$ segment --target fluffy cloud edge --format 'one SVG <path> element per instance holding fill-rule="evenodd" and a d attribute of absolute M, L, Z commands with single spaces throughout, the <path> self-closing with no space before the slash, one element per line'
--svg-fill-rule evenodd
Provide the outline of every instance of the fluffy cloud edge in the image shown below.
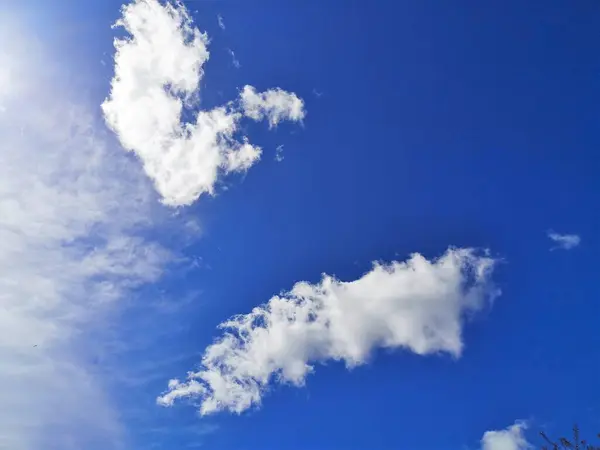
<path fill-rule="evenodd" d="M 257 92 L 255 88 L 246 84 L 240 94 L 242 107 L 245 115 L 256 121 L 267 119 L 271 128 L 276 127 L 281 121 L 286 120 L 296 122 L 302 122 L 306 115 L 304 107 L 304 101 L 295 94 L 287 92 L 279 88 L 271 89 L 261 93 Z"/>
<path fill-rule="evenodd" d="M 157 0 L 135 0 L 122 8 L 122 16 L 114 25 L 125 29 L 127 38 L 115 39 L 115 71 L 109 95 L 101 106 L 108 127 L 113 130 L 124 148 L 135 153 L 165 204 L 173 207 L 191 205 L 203 194 L 214 194 L 215 184 L 222 175 L 235 172 L 245 172 L 261 158 L 261 148 L 251 144 L 246 136 L 238 137 L 241 119 L 245 116 L 257 121 L 267 119 L 271 128 L 284 120 L 300 121 L 305 117 L 304 102 L 295 94 L 276 88 L 260 93 L 250 85 L 245 86 L 237 100 L 211 110 L 197 110 L 204 67 L 210 56 L 208 36 L 195 27 L 191 17 L 183 4 L 166 2 L 162 4 Z M 182 117 L 185 110 L 196 118 L 191 122 L 184 122 Z"/>
<path fill-rule="evenodd" d="M 485 432 L 481 440 L 481 450 L 527 450 L 533 447 L 527 440 L 524 434 L 529 425 L 523 421 L 516 421 L 513 425 L 501 430 L 493 430 Z"/>
<path fill-rule="evenodd" d="M 263 397 L 273 384 L 303 385 L 316 364 L 330 360 L 343 361 L 349 368 L 367 363 L 371 354 L 378 348 L 401 348 L 421 355 L 444 353 L 459 357 L 463 349 L 462 326 L 466 315 L 472 314 L 501 293 L 492 283 L 491 277 L 496 261 L 487 254 L 471 249 L 450 248 L 440 257 L 430 261 L 416 252 L 405 262 L 375 263 L 373 269 L 354 281 L 343 282 L 325 274 L 319 283 L 298 282 L 290 291 L 273 297 L 265 304 L 244 315 L 236 316 L 220 325 L 225 333 L 204 351 L 200 370 L 188 373 L 187 381 L 171 380 L 167 390 L 156 401 L 161 405 L 170 407 L 179 397 L 198 401 L 200 413 L 206 415 L 222 411 L 240 413 L 254 406 L 260 406 Z"/>

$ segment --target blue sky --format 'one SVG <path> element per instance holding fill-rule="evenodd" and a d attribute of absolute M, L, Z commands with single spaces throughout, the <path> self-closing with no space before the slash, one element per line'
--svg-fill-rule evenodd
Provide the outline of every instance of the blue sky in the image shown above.
<path fill-rule="evenodd" d="M 6 409 L 0 416 L 0 448 L 34 449 L 316 449 L 521 450 L 540 442 L 536 433 L 566 434 L 575 421 L 591 435 L 599 428 L 598 387 L 597 278 L 600 121 L 600 5 L 592 1 L 385 2 L 345 1 L 190 1 L 170 9 L 156 0 L 119 1 L 27 1 L 0 6 L 0 270 L 5 274 L 0 286 L 0 394 Z M 216 327 L 239 314 L 230 332 Z M 116 54 L 113 39 L 128 39 Z M 110 28 L 120 18 L 126 27 Z"/>

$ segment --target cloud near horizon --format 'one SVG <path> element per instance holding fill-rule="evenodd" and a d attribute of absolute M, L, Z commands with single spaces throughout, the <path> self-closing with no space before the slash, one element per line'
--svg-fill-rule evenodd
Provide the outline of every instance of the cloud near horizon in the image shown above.
<path fill-rule="evenodd" d="M 527 424 L 525 422 L 517 421 L 516 423 L 502 430 L 486 431 L 481 440 L 481 450 L 526 450 L 532 447 L 530 443 L 525 439 L 524 433 L 527 428 Z"/>
<path fill-rule="evenodd" d="M 189 373 L 186 381 L 170 380 L 167 392 L 158 398 L 158 403 L 167 407 L 182 397 L 198 400 L 201 415 L 225 411 L 240 413 L 254 406 L 259 406 L 264 395 L 272 384 L 289 384 L 301 387 L 316 364 L 332 360 L 344 362 L 348 368 L 367 363 L 372 352 L 378 348 L 405 349 L 420 355 L 447 353 L 458 358 L 463 350 L 462 327 L 465 315 L 477 311 L 500 293 L 490 281 L 496 260 L 470 249 L 451 249 L 439 258 L 430 261 L 416 252 L 406 262 L 375 263 L 373 269 L 358 279 L 350 282 L 343 282 L 325 274 L 319 283 L 298 282 L 290 291 L 273 297 L 264 305 L 256 307 L 249 313 L 233 317 L 219 326 L 225 333 L 204 351 L 200 370 Z"/>
<path fill-rule="evenodd" d="M 135 0 L 122 8 L 122 17 L 115 23 L 129 34 L 127 38 L 115 39 L 115 72 L 109 96 L 102 105 L 106 123 L 115 132 L 124 148 L 137 154 L 165 205 L 174 206 L 190 205 L 204 193 L 213 194 L 219 176 L 234 172 L 245 172 L 261 158 L 261 148 L 251 144 L 246 136 L 238 136 L 240 122 L 244 115 L 254 120 L 268 119 L 271 128 L 283 120 L 300 121 L 305 117 L 304 102 L 294 94 L 275 88 L 259 94 L 252 86 L 244 86 L 240 99 L 212 109 L 194 112 L 195 120 L 191 122 L 182 122 L 183 110 L 193 111 L 198 105 L 204 66 L 209 58 L 208 36 L 197 29 L 183 4 L 160 3 L 156 0 Z"/>

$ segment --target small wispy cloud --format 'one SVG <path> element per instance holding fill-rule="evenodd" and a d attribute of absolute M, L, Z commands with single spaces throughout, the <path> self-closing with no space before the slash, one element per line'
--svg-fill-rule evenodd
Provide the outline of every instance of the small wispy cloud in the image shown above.
<path fill-rule="evenodd" d="M 234 51 L 230 49 L 227 49 L 228 52 L 232 60 L 232 65 L 233 63 L 234 67 L 239 69 L 241 66 L 241 64 L 239 60 L 237 59 Z"/>
<path fill-rule="evenodd" d="M 215 424 L 203 424 L 200 426 L 194 427 L 195 432 L 200 436 L 204 436 L 216 433 L 220 429 L 219 425 Z"/>
<path fill-rule="evenodd" d="M 579 235 L 575 234 L 560 234 L 551 230 L 547 232 L 548 238 L 552 240 L 556 245 L 550 250 L 560 249 L 569 250 L 574 248 L 580 245 L 581 239 Z"/>
<path fill-rule="evenodd" d="M 224 20 L 221 14 L 218 14 L 217 17 L 218 24 L 221 29 L 223 30 L 227 29 L 226 28 L 224 21 Z"/>
<path fill-rule="evenodd" d="M 282 162 L 284 159 L 283 151 L 284 147 L 283 145 L 280 145 L 276 147 L 275 157 L 275 161 L 280 162 Z"/>
<path fill-rule="evenodd" d="M 491 281 L 495 260 L 469 249 L 449 249 L 442 257 L 431 261 L 416 253 L 406 262 L 376 263 L 371 271 L 351 282 L 343 282 L 325 274 L 321 282 L 314 284 L 303 282 L 297 283 L 292 290 L 273 297 L 265 304 L 246 314 L 237 316 L 219 325 L 225 334 L 205 350 L 200 370 L 189 373 L 187 381 L 171 380 L 165 393 L 157 399 L 159 404 L 169 406 L 181 397 L 199 400 L 201 414 L 206 415 L 221 411 L 240 413 L 253 406 L 258 406 L 271 385 L 279 383 L 302 386 L 308 374 L 314 371 L 314 364 L 330 360 L 343 361 L 349 367 L 366 364 L 374 350 L 403 348 L 420 355 L 446 353 L 458 357 L 463 350 L 462 327 L 465 316 L 479 309 L 498 294 Z"/>
<path fill-rule="evenodd" d="M 246 85 L 243 89 L 240 95 L 243 110 L 245 115 L 256 121 L 267 119 L 270 127 L 275 127 L 283 120 L 287 120 L 297 122 L 301 122 L 304 118 L 306 114 L 303 100 L 293 93 L 287 92 L 278 88 L 272 89 L 259 93 L 252 86 Z"/>

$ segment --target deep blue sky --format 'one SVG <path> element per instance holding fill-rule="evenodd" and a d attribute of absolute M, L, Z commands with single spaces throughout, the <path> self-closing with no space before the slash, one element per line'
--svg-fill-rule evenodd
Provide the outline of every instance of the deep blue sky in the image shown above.
<path fill-rule="evenodd" d="M 263 408 L 238 417 L 225 414 L 199 420 L 187 405 L 161 410 L 153 402 L 171 375 L 183 374 L 198 360 L 196 355 L 166 366 L 165 376 L 146 385 L 133 397 L 148 409 L 147 417 L 130 421 L 133 448 L 148 448 L 150 443 L 164 442 L 166 449 L 179 449 L 199 440 L 212 449 L 311 450 L 394 449 L 444 450 L 475 446 L 485 430 L 503 428 L 518 419 L 531 419 L 533 429 L 563 432 L 576 420 L 590 433 L 600 429 L 599 345 L 600 291 L 597 272 L 600 178 L 600 3 L 596 1 L 398 1 L 330 0 L 322 1 L 223 0 L 187 2 L 197 25 L 211 37 L 211 58 L 206 67 L 202 97 L 204 107 L 230 100 L 246 82 L 262 89 L 278 85 L 305 98 L 308 115 L 302 128 L 284 124 L 273 133 L 251 124 L 252 140 L 265 148 L 264 160 L 242 177 L 228 179 L 229 189 L 212 199 L 204 198 L 188 212 L 202 222 L 204 237 L 185 252 L 200 256 L 209 267 L 165 281 L 160 288 L 177 295 L 200 290 L 202 295 L 177 320 L 187 329 L 168 338 L 145 358 L 162 359 L 172 348 L 199 353 L 215 336 L 215 326 L 232 314 L 245 312 L 301 279 L 317 281 L 323 271 L 349 281 L 362 275 L 373 260 L 403 258 L 415 250 L 433 258 L 449 245 L 485 247 L 504 260 L 495 278 L 503 293 L 491 309 L 467 326 L 465 355 L 457 362 L 445 357 L 420 358 L 400 352 L 376 354 L 372 364 L 347 372 L 339 363 L 317 368 L 304 389 L 278 388 L 265 399 Z M 76 57 L 84 68 L 79 79 L 99 101 L 106 94 L 112 71 L 110 60 L 112 33 L 109 26 L 118 16 L 119 1 L 77 2 L 69 0 L 54 4 L 40 23 L 62 24 L 60 29 L 41 25 L 39 34 L 69 47 L 64 57 Z M 583 245 L 570 251 L 551 252 L 546 230 L 581 234 Z M 284 144 L 284 161 L 274 162 L 275 146 Z M 233 49 L 242 66 L 234 69 L 226 49 Z M 227 29 L 219 29 L 216 16 L 221 13 Z M 166 426 L 164 433 L 147 431 Z"/>

